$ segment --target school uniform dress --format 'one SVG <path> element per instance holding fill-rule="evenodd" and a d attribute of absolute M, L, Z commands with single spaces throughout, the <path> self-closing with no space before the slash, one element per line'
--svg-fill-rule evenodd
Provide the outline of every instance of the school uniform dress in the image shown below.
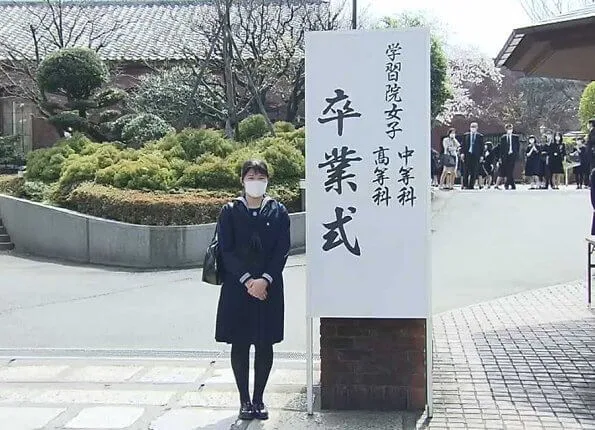
<path fill-rule="evenodd" d="M 281 342 L 284 336 L 284 283 L 282 273 L 286 263 L 290 247 L 290 220 L 286 208 L 280 203 L 266 196 L 260 209 L 249 209 L 246 201 L 242 198 L 234 200 L 233 205 L 227 205 L 222 209 L 219 219 L 219 248 L 222 259 L 223 284 L 221 288 L 217 314 L 215 339 L 219 342 L 249 344 L 273 344 Z M 254 279 L 263 278 L 270 282 L 266 300 L 262 301 L 250 295 L 244 284 L 250 278 Z"/>
<path fill-rule="evenodd" d="M 550 173 L 555 174 L 564 174 L 563 160 L 566 155 L 565 145 L 562 143 L 556 144 L 558 143 L 554 143 L 550 145 Z"/>
<path fill-rule="evenodd" d="M 479 176 L 483 178 L 489 177 L 493 174 L 494 168 L 493 164 L 494 160 L 494 151 L 485 150 L 480 160 Z"/>
<path fill-rule="evenodd" d="M 577 178 L 577 185 L 583 186 L 581 185 L 589 186 L 589 166 L 590 164 L 589 155 L 585 146 L 582 146 L 578 151 L 578 158 L 579 166 L 574 168 L 574 172 Z"/>
<path fill-rule="evenodd" d="M 539 148 L 532 151 L 532 147 L 530 144 L 526 151 L 527 155 L 525 167 L 525 176 L 540 176 L 540 157 Z"/>

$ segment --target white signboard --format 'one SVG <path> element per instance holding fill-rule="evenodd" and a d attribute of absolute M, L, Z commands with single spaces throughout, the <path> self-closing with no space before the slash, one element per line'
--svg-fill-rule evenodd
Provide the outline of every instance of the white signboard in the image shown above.
<path fill-rule="evenodd" d="M 306 44 L 307 276 L 309 317 L 427 318 L 430 311 L 430 269 L 429 262 L 430 214 L 430 36 L 424 28 L 402 31 L 380 31 L 314 32 L 307 35 Z"/>

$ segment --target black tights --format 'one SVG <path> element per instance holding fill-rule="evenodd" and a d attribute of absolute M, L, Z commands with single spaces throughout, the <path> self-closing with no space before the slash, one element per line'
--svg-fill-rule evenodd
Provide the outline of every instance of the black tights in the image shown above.
<path fill-rule="evenodd" d="M 264 391 L 272 368 L 273 360 L 273 346 L 270 344 L 259 344 L 255 346 L 255 358 L 254 369 L 255 373 L 254 384 L 254 391 L 252 399 L 252 403 L 262 403 Z M 231 363 L 240 396 L 241 403 L 250 402 L 249 387 L 249 358 L 250 344 L 232 344 L 231 353 Z"/>

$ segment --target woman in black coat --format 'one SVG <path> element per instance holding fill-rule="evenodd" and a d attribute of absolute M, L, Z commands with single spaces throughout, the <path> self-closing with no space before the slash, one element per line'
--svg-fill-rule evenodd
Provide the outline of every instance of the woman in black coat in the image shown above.
<path fill-rule="evenodd" d="M 264 390 L 273 364 L 273 344 L 282 342 L 284 334 L 284 286 L 282 273 L 286 263 L 290 246 L 290 219 L 285 206 L 265 195 L 269 177 L 267 165 L 261 161 L 248 161 L 242 166 L 241 181 L 244 187 L 244 195 L 223 208 L 218 221 L 218 236 L 222 267 L 223 280 L 217 312 L 216 341 L 231 344 L 231 363 L 240 396 L 240 419 L 268 419 L 268 412 L 263 401 Z M 255 345 L 255 375 L 252 400 L 249 393 L 249 352 L 251 345 Z"/>
<path fill-rule="evenodd" d="M 550 148 L 550 161 L 549 165 L 550 169 L 550 173 L 553 175 L 552 188 L 554 189 L 558 189 L 561 181 L 561 177 L 564 173 L 563 163 L 566 156 L 566 151 L 565 146 L 563 142 L 563 138 L 562 133 L 556 132 L 554 136 L 554 141 Z"/>

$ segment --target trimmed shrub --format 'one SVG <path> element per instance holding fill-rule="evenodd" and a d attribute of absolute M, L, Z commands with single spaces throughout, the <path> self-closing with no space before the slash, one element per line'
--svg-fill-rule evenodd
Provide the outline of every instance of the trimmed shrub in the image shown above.
<path fill-rule="evenodd" d="M 75 153 L 79 154 L 88 146 L 92 145 L 94 143 L 83 134 L 78 132 L 76 132 L 69 138 L 62 139 L 57 142 L 55 146 L 66 146 L 72 149 Z"/>
<path fill-rule="evenodd" d="M 155 154 L 143 154 L 137 160 L 121 159 L 115 164 L 98 171 L 96 177 L 96 182 L 102 184 L 111 185 L 119 188 L 159 190 L 168 190 L 174 180 L 174 174 L 168 161 L 164 158 Z"/>
<path fill-rule="evenodd" d="M 214 157 L 206 157 L 201 160 L 200 164 L 196 164 L 188 166 L 176 184 L 180 187 L 185 187 L 207 189 L 211 190 L 228 189 L 232 189 L 239 186 L 239 176 L 235 174 L 231 165 L 220 158 Z"/>
<path fill-rule="evenodd" d="M 113 122 L 108 124 L 109 130 L 113 137 L 117 140 L 122 139 L 123 130 L 132 120 L 136 118 L 136 115 L 132 114 L 127 114 L 122 116 Z"/>
<path fill-rule="evenodd" d="M 265 160 L 263 153 L 257 147 L 253 146 L 247 146 L 237 150 L 232 153 L 226 158 L 226 162 L 232 169 L 237 178 L 240 178 L 241 174 L 241 169 L 244 163 L 248 160 Z M 269 174 L 272 176 L 274 173 L 274 166 L 268 165 L 269 170 Z"/>
<path fill-rule="evenodd" d="M 223 158 L 229 155 L 235 148 L 233 143 L 223 137 L 214 130 L 208 129 L 192 129 L 188 128 L 176 134 L 170 134 L 159 141 L 157 145 L 161 149 L 171 149 L 177 145 L 181 146 L 185 153 L 185 158 L 189 161 L 193 161 L 198 157 L 206 153 L 210 153 Z"/>
<path fill-rule="evenodd" d="M 292 132 L 288 132 L 280 133 L 276 136 L 289 143 L 301 152 L 305 157 L 305 129 L 301 128 Z"/>
<path fill-rule="evenodd" d="M 139 148 L 146 142 L 160 139 L 174 130 L 173 128 L 162 119 L 155 115 L 149 114 L 141 114 L 129 121 L 122 129 L 122 139 L 132 147 Z"/>
<path fill-rule="evenodd" d="M 292 123 L 284 121 L 279 121 L 274 124 L 275 132 L 278 133 L 287 133 L 295 131 L 295 127 Z"/>
<path fill-rule="evenodd" d="M 97 53 L 89 48 L 65 48 L 48 55 L 41 63 L 37 73 L 38 86 L 44 91 L 52 93 L 64 92 L 69 99 L 80 100 L 89 98 L 93 92 L 107 82 L 109 74 L 107 68 Z"/>
<path fill-rule="evenodd" d="M 209 192 L 201 191 L 175 194 L 126 190 L 86 183 L 75 189 L 63 205 L 73 210 L 90 215 L 136 224 L 151 225 L 184 225 L 201 224 L 215 222 L 221 210 L 222 206 L 233 198 L 235 194 L 222 192 Z"/>
<path fill-rule="evenodd" d="M 24 178 L 20 178 L 16 175 L 0 175 L 0 193 L 14 196 L 18 196 L 25 182 Z"/>
<path fill-rule="evenodd" d="M 152 225 L 187 225 L 211 223 L 216 221 L 223 205 L 238 195 L 234 192 L 220 191 L 216 192 L 199 190 L 178 193 L 146 192 L 131 190 L 124 190 L 111 187 L 88 183 L 84 183 L 72 191 L 62 206 L 89 215 L 135 224 Z M 290 212 L 300 211 L 299 194 L 299 187 L 288 187 L 272 186 L 268 194 L 284 203 Z"/>
<path fill-rule="evenodd" d="M 51 202 L 54 194 L 56 190 L 56 184 L 51 184 L 49 185 L 42 182 L 30 181 L 25 181 L 22 186 L 17 197 L 23 198 L 38 202 Z"/>
<path fill-rule="evenodd" d="M 261 151 L 262 155 L 267 163 L 274 168 L 274 175 L 271 175 L 274 180 L 279 183 L 288 181 L 297 180 L 304 177 L 305 173 L 305 159 L 301 152 L 295 147 L 281 138 L 265 138 L 255 142 L 255 146 Z"/>
<path fill-rule="evenodd" d="M 99 164 L 97 154 L 91 155 L 73 155 L 67 159 L 63 166 L 58 184 L 61 191 L 67 190 L 70 187 L 75 184 L 87 181 L 93 181 L 99 168 Z"/>
<path fill-rule="evenodd" d="M 287 209 L 290 213 L 297 212 L 301 212 L 301 195 L 299 187 L 299 181 L 293 184 L 287 185 L 280 185 L 273 183 L 267 192 L 268 195 L 277 200 L 285 205 Z"/>
<path fill-rule="evenodd" d="M 27 179 L 33 181 L 54 182 L 59 179 L 63 165 L 67 158 L 76 152 L 67 145 L 53 146 L 55 147 L 41 149 L 30 152 L 27 157 L 27 166 L 26 175 Z"/>
<path fill-rule="evenodd" d="M 269 131 L 265 117 L 262 115 L 253 115 L 246 118 L 240 122 L 238 126 L 239 132 L 238 140 L 245 142 L 253 141 L 254 140 L 259 139 L 269 134 Z"/>

